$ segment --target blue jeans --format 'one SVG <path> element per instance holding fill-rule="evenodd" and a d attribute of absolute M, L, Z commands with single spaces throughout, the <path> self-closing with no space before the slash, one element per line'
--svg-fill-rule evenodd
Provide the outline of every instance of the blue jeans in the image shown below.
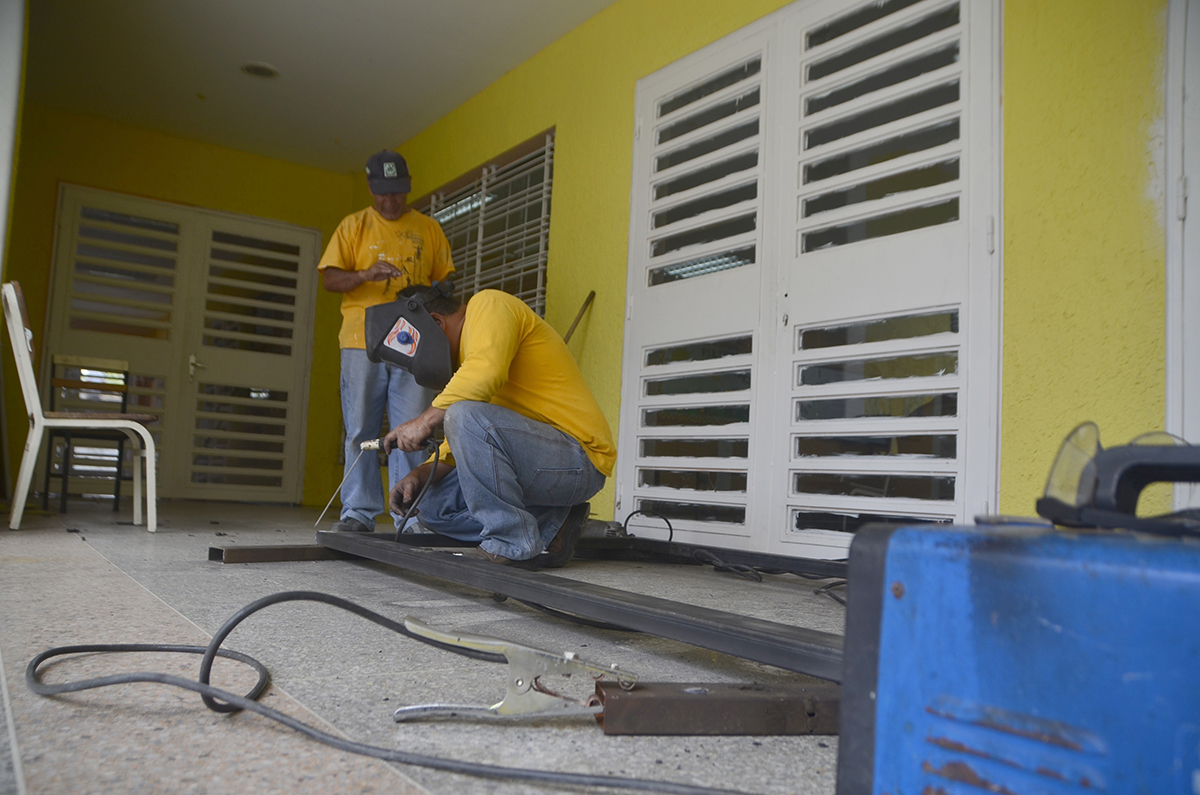
<path fill-rule="evenodd" d="M 487 403 L 464 401 L 449 406 L 442 424 L 457 466 L 431 488 L 419 505 L 419 522 L 430 530 L 463 541 L 478 542 L 485 551 L 511 559 L 522 560 L 536 557 L 556 535 L 572 506 L 586 501 L 603 487 L 605 480 L 576 440 L 546 424 L 534 421 L 506 408 Z"/>
<path fill-rule="evenodd" d="M 385 407 L 390 425 L 395 426 L 418 416 L 429 406 L 434 393 L 416 384 L 410 373 L 400 368 L 368 361 L 364 349 L 341 349 L 341 395 L 343 419 L 345 430 L 345 473 L 350 472 L 341 491 L 342 508 L 340 516 L 342 520 L 352 518 L 373 529 L 376 516 L 386 511 L 387 503 L 381 485 L 381 476 L 377 453 L 367 450 L 352 471 L 348 470 L 360 453 L 360 442 L 380 437 Z M 403 453 L 393 450 L 388 459 L 389 489 L 428 457 L 424 452 Z M 399 517 L 392 514 L 393 522 L 399 522 Z"/>

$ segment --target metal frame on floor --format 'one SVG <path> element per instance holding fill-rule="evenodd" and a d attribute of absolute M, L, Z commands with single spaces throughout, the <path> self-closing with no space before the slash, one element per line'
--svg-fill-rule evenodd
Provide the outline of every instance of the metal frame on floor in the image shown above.
<path fill-rule="evenodd" d="M 446 553 L 445 547 L 459 546 L 435 536 L 402 537 L 399 544 L 391 535 L 317 532 L 317 542 L 325 548 L 474 587 L 585 618 L 659 636 L 839 683 L 842 676 L 843 636 L 581 582 L 539 571 L 527 571 Z M 670 562 L 698 563 L 687 545 L 629 537 L 613 539 L 582 538 L 577 555 L 645 559 L 660 555 Z M 715 549 L 723 562 L 814 577 L 845 577 L 846 562 L 793 559 Z"/>

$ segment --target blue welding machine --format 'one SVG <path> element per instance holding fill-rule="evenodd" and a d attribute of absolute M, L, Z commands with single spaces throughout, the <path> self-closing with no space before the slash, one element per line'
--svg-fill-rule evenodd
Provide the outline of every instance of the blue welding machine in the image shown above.
<path fill-rule="evenodd" d="M 963 527 L 873 526 L 860 530 L 852 546 L 837 790 L 840 795 L 976 795 L 986 793 L 1062 795 L 1089 792 L 1200 795 L 1200 534 L 1169 521 L 1167 533 L 1012 524 Z M 1131 455 L 1125 447 L 1094 456 L 1087 502 L 1093 510 L 1131 510 L 1129 500 L 1104 507 L 1103 493 L 1130 492 L 1129 477 L 1150 481 L 1160 476 L 1196 482 L 1193 474 L 1181 473 L 1177 447 Z M 1158 460 L 1159 476 L 1138 475 L 1129 460 Z M 1116 460 L 1126 473 L 1106 477 L 1106 467 Z M 1193 461 L 1200 462 L 1200 448 L 1190 448 Z"/>

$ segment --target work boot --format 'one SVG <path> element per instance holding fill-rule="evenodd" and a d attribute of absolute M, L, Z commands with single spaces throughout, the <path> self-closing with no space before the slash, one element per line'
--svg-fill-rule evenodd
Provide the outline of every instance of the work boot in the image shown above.
<path fill-rule="evenodd" d="M 332 525 L 329 531 L 339 533 L 370 533 L 374 530 L 361 522 L 351 517 L 349 517 Z"/>
<path fill-rule="evenodd" d="M 589 515 L 590 511 L 590 503 L 584 502 L 571 507 L 569 512 L 562 526 L 539 559 L 542 568 L 556 568 L 563 567 L 572 557 Z"/>

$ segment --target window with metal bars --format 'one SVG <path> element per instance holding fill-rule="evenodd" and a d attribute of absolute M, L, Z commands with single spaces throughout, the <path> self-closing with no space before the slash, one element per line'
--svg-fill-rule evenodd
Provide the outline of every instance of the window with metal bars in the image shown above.
<path fill-rule="evenodd" d="M 550 129 L 411 203 L 414 208 L 436 219 L 447 236 L 456 268 L 455 280 L 459 299 L 463 301 L 482 289 L 498 289 L 511 293 L 524 301 L 541 316 L 545 310 L 545 286 L 553 168 L 554 130 Z"/>

